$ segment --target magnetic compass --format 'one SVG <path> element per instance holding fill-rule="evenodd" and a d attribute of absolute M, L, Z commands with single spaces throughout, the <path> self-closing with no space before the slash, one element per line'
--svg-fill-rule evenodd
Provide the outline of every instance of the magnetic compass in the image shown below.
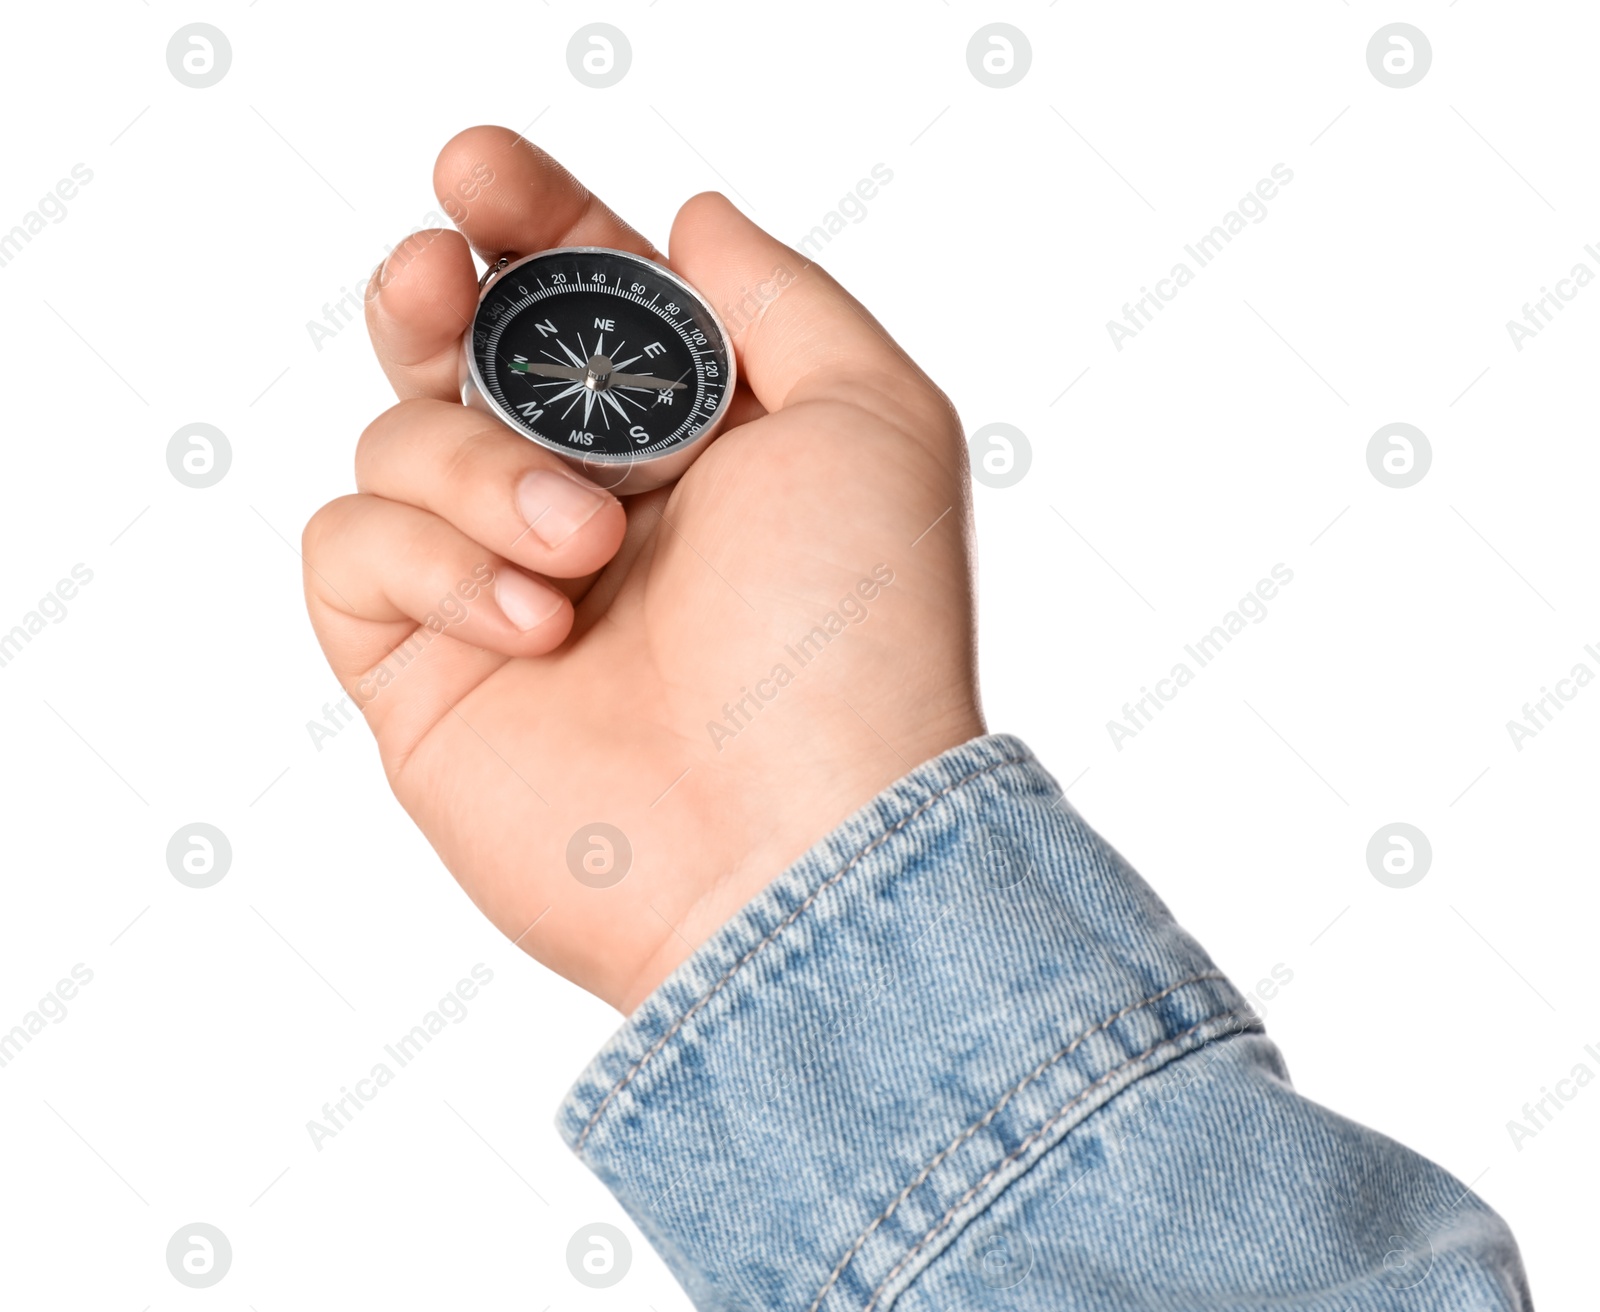
<path fill-rule="evenodd" d="M 473 325 L 462 341 L 460 379 L 463 402 L 496 416 L 519 433 L 560 456 L 589 479 L 622 495 L 645 491 L 678 478 L 708 444 L 727 411 L 735 384 L 735 360 L 723 325 L 706 301 L 679 277 L 650 260 L 623 251 L 594 247 L 565 247 L 520 258 L 500 257 L 484 276 Z"/>

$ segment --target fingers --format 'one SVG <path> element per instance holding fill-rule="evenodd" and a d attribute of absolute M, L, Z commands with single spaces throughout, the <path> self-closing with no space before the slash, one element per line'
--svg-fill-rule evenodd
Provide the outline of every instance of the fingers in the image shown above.
<path fill-rule="evenodd" d="M 506 128 L 476 126 L 457 135 L 442 150 L 435 167 L 434 188 L 463 236 L 438 231 L 412 235 L 386 262 L 367 313 L 379 359 L 400 397 L 457 398 L 457 349 L 477 305 L 476 279 L 466 242 L 486 260 L 564 245 L 602 245 L 661 259 L 652 245 L 604 205 L 551 156 Z M 672 267 L 695 285 L 725 320 L 740 358 L 742 378 L 764 412 L 809 399 L 897 400 L 918 418 L 931 418 L 948 428 L 949 403 L 868 312 L 819 266 L 762 231 L 719 194 L 705 193 L 690 200 L 677 215 L 671 238 Z"/>
<path fill-rule="evenodd" d="M 555 246 L 592 245 L 626 250 L 651 258 L 659 258 L 649 241 L 623 222 L 551 156 L 507 128 L 486 126 L 465 129 L 444 146 L 434 168 L 434 187 L 442 202 L 459 210 L 450 212 L 458 227 L 485 261 L 506 253 L 527 254 Z"/>
<path fill-rule="evenodd" d="M 429 510 L 467 537 L 530 571 L 558 578 L 578 578 L 599 570 L 615 555 L 627 528 L 623 506 L 614 496 L 570 471 L 559 459 L 483 413 L 454 404 L 424 399 L 398 404 L 379 417 L 362 435 L 356 453 L 356 483 L 362 492 Z"/>
<path fill-rule="evenodd" d="M 365 314 L 377 357 L 399 398 L 459 399 L 458 353 L 460 338 L 469 328 L 478 301 L 477 276 L 469 250 L 475 247 L 487 263 L 505 253 L 526 254 L 560 245 L 604 245 L 659 259 L 652 245 L 609 210 L 552 157 L 506 128 L 478 126 L 459 133 L 441 151 L 434 170 L 435 192 L 460 233 L 435 229 L 412 234 L 391 253 L 370 285 Z"/>
<path fill-rule="evenodd" d="M 458 380 L 459 343 L 470 326 L 477 304 L 477 278 L 467 241 L 456 231 L 433 229 L 412 234 L 391 252 L 369 284 L 365 310 L 369 333 L 380 364 L 400 399 L 422 397 L 459 401 Z"/>
<path fill-rule="evenodd" d="M 430 511 L 360 493 L 328 503 L 306 526 L 302 549 L 312 617 L 335 672 L 347 680 L 392 650 L 412 627 L 422 625 L 434 636 L 445 633 L 471 646 L 509 656 L 535 656 L 550 652 L 564 640 L 572 625 L 572 605 L 563 593 L 523 572 Z"/>
<path fill-rule="evenodd" d="M 674 222 L 670 244 L 673 267 L 705 296 L 721 315 L 738 351 L 741 376 L 769 412 L 809 399 L 856 400 L 864 389 L 939 410 L 948 408 L 941 394 L 868 312 L 810 258 L 783 245 L 742 215 L 723 195 L 705 192 L 685 203 Z"/>

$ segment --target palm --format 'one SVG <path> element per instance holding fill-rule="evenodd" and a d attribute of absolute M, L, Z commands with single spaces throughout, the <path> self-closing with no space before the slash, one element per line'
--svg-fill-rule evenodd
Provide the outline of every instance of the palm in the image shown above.
<path fill-rule="evenodd" d="M 579 607 L 574 637 L 558 654 L 533 660 L 453 653 L 440 663 L 450 686 L 417 690 L 418 699 L 449 702 L 394 774 L 396 792 L 466 890 L 499 927 L 561 972 L 621 997 L 643 964 L 674 963 L 862 799 L 905 771 L 906 731 L 933 694 L 954 702 L 961 688 L 912 687 L 888 652 L 910 646 L 909 617 L 925 610 L 959 611 L 960 597 L 905 599 L 906 556 L 912 539 L 960 496 L 958 484 L 925 493 L 886 518 L 883 493 L 926 457 L 872 416 L 856 415 L 856 431 L 827 433 L 799 407 L 728 432 L 675 488 L 630 500 L 627 553 L 599 575 Z M 624 833 L 632 855 L 588 876 L 598 885 L 627 870 L 614 887 L 581 884 L 567 850 L 574 835 L 599 821 Z M 795 645 L 852 594 L 867 614 L 825 645 Z M 882 564 L 897 580 L 868 603 L 854 590 Z M 953 660 L 936 663 L 957 670 L 966 634 L 960 621 L 945 626 Z M 799 804 L 807 824 L 792 837 L 778 818 Z M 576 846 L 602 868 L 607 849 L 582 838 Z M 829 467 L 852 471 L 848 482 L 817 476 Z M 782 514 L 774 515 L 770 489 L 783 486 Z M 790 442 L 810 447 L 799 469 Z M 780 666 L 793 681 L 768 678 Z M 828 721 L 845 734 L 817 732 Z M 391 759 L 400 743 L 380 743 Z"/>
<path fill-rule="evenodd" d="M 401 593 L 464 578 L 488 556 L 470 537 L 511 555 L 497 570 L 528 570 L 499 524 L 464 536 L 444 520 L 483 519 L 499 494 L 470 481 L 476 446 L 494 446 L 497 460 L 540 456 L 509 432 L 467 432 L 453 457 L 445 431 L 476 423 L 457 405 L 411 400 L 384 417 L 363 480 L 369 495 L 328 506 L 306 533 L 312 617 L 336 671 L 353 688 L 408 646 L 420 650 L 364 707 L 397 795 L 468 893 L 505 934 L 561 972 L 626 1010 L 811 843 L 916 763 L 982 730 L 974 696 L 962 437 L 943 398 L 834 284 L 812 271 L 757 333 L 735 340 L 749 389 L 738 402 L 748 421 L 725 432 L 674 487 L 628 499 L 602 568 L 562 587 L 573 601 L 569 632 L 521 637 L 479 615 L 432 638 Z M 383 331 L 441 345 L 430 363 L 385 364 L 403 396 L 449 395 L 443 361 L 471 292 L 470 261 L 439 242 L 429 276 L 445 289 L 398 331 L 380 321 L 374 332 L 384 359 Z M 697 205 L 730 230 L 695 244 L 723 254 L 746 242 L 752 265 L 770 267 L 776 251 L 798 260 L 734 213 Z M 680 271 L 716 297 L 693 252 Z M 426 355 L 408 339 L 387 348 L 395 358 Z M 553 578 L 586 570 L 543 567 Z M 402 521 L 379 531 L 361 520 Z"/>

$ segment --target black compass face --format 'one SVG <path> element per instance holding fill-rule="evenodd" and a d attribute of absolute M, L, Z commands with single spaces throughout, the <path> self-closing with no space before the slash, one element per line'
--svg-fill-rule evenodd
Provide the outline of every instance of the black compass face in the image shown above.
<path fill-rule="evenodd" d="M 623 252 L 570 247 L 537 255 L 502 270 L 479 305 L 472 329 L 472 354 L 483 392 L 506 422 L 546 445 L 579 458 L 607 463 L 656 458 L 692 442 L 723 415 L 732 377 L 728 345 L 712 311 L 694 291 L 655 263 Z"/>

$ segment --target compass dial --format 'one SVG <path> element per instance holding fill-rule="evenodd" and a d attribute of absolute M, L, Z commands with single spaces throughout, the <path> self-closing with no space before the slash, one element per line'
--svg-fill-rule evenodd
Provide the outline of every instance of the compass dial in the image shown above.
<path fill-rule="evenodd" d="M 478 307 L 465 357 L 464 393 L 475 387 L 485 405 L 513 428 L 589 471 L 617 465 L 662 471 L 657 484 L 681 472 L 688 462 L 687 449 L 707 440 L 723 416 L 734 387 L 734 361 L 723 327 L 714 312 L 690 286 L 652 261 L 623 252 L 599 248 L 561 248 L 526 257 L 492 273 Z M 626 490 L 642 490 L 640 478 Z"/>

